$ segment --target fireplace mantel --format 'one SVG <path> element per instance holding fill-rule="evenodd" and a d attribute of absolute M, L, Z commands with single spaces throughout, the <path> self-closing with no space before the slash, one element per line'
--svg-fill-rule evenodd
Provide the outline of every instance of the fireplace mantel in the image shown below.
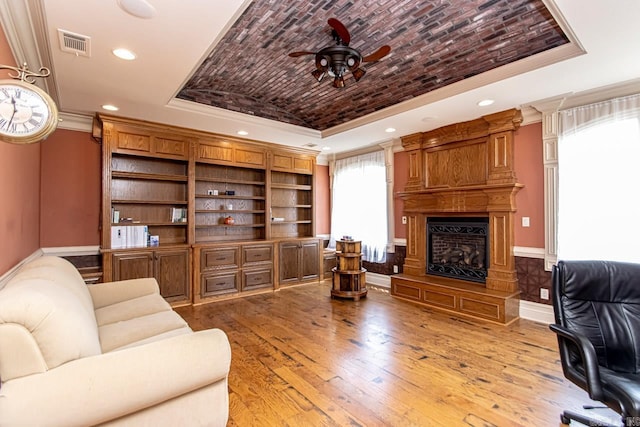
<path fill-rule="evenodd" d="M 518 183 L 514 169 L 513 135 L 522 121 L 521 111 L 513 109 L 467 122 L 447 126 L 431 131 L 402 137 L 403 146 L 409 157 L 409 178 L 404 191 L 398 194 L 404 201 L 404 213 L 407 217 L 407 251 L 402 275 L 392 276 L 392 295 L 415 300 L 434 307 L 508 324 L 517 317 L 518 286 L 513 253 L 514 235 L 515 195 L 524 186 Z M 426 224 L 429 216 L 451 216 L 455 217 L 484 216 L 489 218 L 489 262 L 486 284 L 480 285 L 457 280 L 444 279 L 426 274 L 427 257 Z"/>

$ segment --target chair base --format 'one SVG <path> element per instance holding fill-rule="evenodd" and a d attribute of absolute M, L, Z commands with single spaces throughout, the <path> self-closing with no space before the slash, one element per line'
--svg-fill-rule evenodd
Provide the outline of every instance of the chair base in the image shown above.
<path fill-rule="evenodd" d="M 594 426 L 605 427 L 620 427 L 625 425 L 622 420 L 621 424 L 615 425 L 606 423 L 599 419 L 587 417 L 587 416 L 572 411 L 566 410 L 560 415 L 561 423 L 569 425 L 572 420 L 580 423 L 590 427 Z"/>

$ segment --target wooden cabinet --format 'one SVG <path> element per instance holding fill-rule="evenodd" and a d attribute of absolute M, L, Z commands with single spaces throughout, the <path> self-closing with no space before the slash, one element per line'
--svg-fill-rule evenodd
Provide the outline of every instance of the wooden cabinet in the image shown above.
<path fill-rule="evenodd" d="M 321 270 L 320 268 L 322 255 L 321 250 L 321 243 L 320 239 L 298 239 L 294 240 L 287 240 L 279 242 L 279 285 L 285 285 L 296 284 L 314 280 L 319 280 Z"/>
<path fill-rule="evenodd" d="M 101 243 L 105 281 L 136 277 L 157 277 L 168 301 L 188 301 L 192 295 L 196 303 L 272 289 L 276 286 L 278 254 L 274 253 L 276 240 L 314 237 L 314 178 L 316 154 L 312 151 L 247 140 L 161 124 L 99 114 L 95 119 L 93 136 L 102 142 L 102 178 Z M 294 266 L 284 265 L 285 284 L 321 278 L 321 251 L 316 239 L 303 244 L 297 239 Z M 150 238 L 139 238 L 141 232 L 145 236 L 157 236 L 158 244 L 152 246 Z M 183 265 L 185 251 L 188 265 Z M 135 234 L 135 239 L 124 238 Z"/>
<path fill-rule="evenodd" d="M 190 268 L 189 249 L 165 249 L 163 250 L 142 250 L 115 252 L 109 254 L 112 260 L 112 280 L 123 280 L 152 277 L 158 281 L 161 295 L 168 301 L 173 303 L 190 302 L 191 298 L 190 291 Z"/>
<path fill-rule="evenodd" d="M 238 296 L 258 291 L 273 290 L 274 286 L 273 264 L 274 260 L 273 243 L 269 242 L 253 243 L 248 242 L 208 245 L 195 245 L 194 250 L 194 262 L 197 266 L 197 276 L 195 280 L 195 288 L 194 303 L 201 303 L 218 299 Z"/>

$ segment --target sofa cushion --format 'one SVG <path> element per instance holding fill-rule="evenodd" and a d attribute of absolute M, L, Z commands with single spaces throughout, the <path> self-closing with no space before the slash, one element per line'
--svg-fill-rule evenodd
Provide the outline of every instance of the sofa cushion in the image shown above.
<path fill-rule="evenodd" d="M 134 318 L 164 311 L 171 310 L 171 306 L 158 294 L 152 294 L 109 305 L 95 310 L 95 315 L 98 326 L 130 320 Z"/>
<path fill-rule="evenodd" d="M 103 352 L 108 352 L 125 346 L 129 347 L 134 344 L 138 343 L 158 335 L 164 334 L 173 330 L 182 329 L 190 333 L 188 325 L 178 314 L 171 310 L 167 310 L 114 323 L 109 323 L 99 327 L 99 333 L 101 346 Z"/>

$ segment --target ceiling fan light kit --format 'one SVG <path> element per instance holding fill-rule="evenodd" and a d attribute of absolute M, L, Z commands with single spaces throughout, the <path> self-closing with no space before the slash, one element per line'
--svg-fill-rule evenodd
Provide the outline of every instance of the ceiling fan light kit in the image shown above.
<path fill-rule="evenodd" d="M 391 50 L 389 46 L 385 45 L 372 54 L 365 57 L 362 56 L 359 51 L 349 47 L 350 35 L 347 29 L 341 22 L 334 18 L 329 18 L 328 23 L 332 29 L 332 36 L 336 43 L 335 46 L 326 47 L 317 52 L 301 51 L 289 53 L 289 57 L 297 57 L 311 54 L 315 55 L 315 63 L 316 69 L 310 74 L 320 83 L 327 74 L 334 79 L 333 86 L 337 88 L 341 88 L 345 87 L 344 76 L 350 72 L 357 83 L 367 72 L 360 66 L 362 62 L 374 62 L 379 60 L 388 55 Z"/>

